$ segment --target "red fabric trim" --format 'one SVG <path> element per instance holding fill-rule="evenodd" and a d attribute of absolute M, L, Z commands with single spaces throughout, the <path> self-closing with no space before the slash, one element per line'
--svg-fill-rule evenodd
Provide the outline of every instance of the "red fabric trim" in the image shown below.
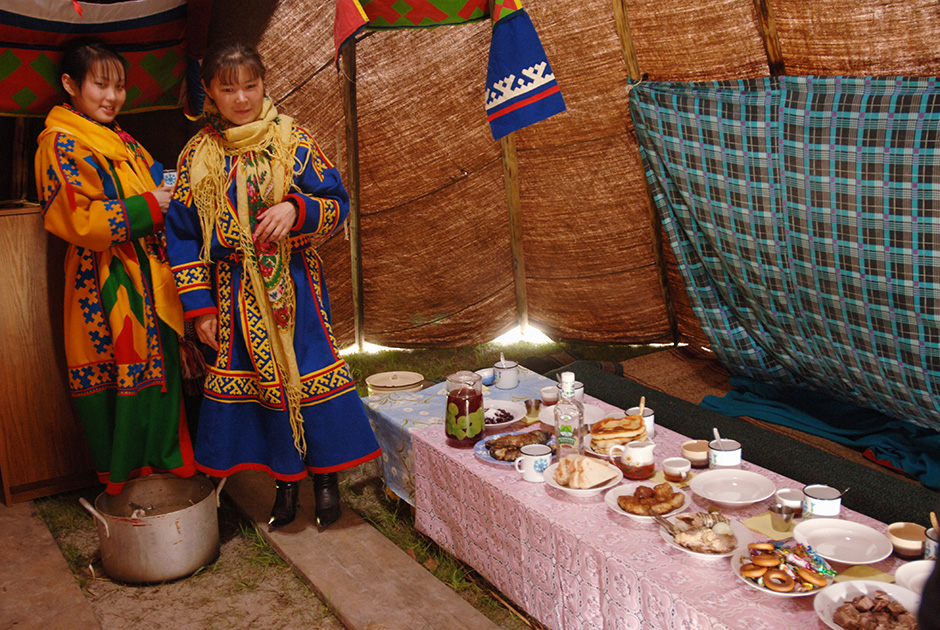
<path fill-rule="evenodd" d="M 150 211 L 154 226 L 154 231 L 157 232 L 164 230 L 165 217 L 154 194 L 149 191 L 142 194 L 146 201 L 148 208 Z"/>
<path fill-rule="evenodd" d="M 291 229 L 291 231 L 299 231 L 302 227 L 306 219 L 306 204 L 302 196 L 294 194 L 289 194 L 286 198 L 293 200 L 296 204 L 298 212 L 297 219 Z"/>
<path fill-rule="evenodd" d="M 194 319 L 200 315 L 211 314 L 218 314 L 218 308 L 214 306 L 206 307 L 185 312 L 183 317 L 186 319 Z"/>
<path fill-rule="evenodd" d="M 906 474 L 904 470 L 894 465 L 889 460 L 885 460 L 877 458 L 869 447 L 863 451 L 863 456 L 867 459 L 880 465 L 900 473 Z"/>
<path fill-rule="evenodd" d="M 349 469 L 377 458 L 381 455 L 381 449 L 377 449 L 377 450 L 363 457 L 341 464 L 330 467 L 315 467 L 307 466 L 307 470 L 312 474 L 336 472 Z"/>
<path fill-rule="evenodd" d="M 530 97 L 487 116 L 488 121 L 491 121 L 503 115 L 531 104 L 560 91 L 560 87 L 556 84 L 550 88 L 538 94 L 536 94 Z"/>
<path fill-rule="evenodd" d="M 239 464 L 225 471 L 216 470 L 202 465 L 197 462 L 196 467 L 198 470 L 208 475 L 216 477 L 227 477 L 235 473 L 246 470 L 252 470 L 264 472 L 276 480 L 292 482 L 301 480 L 307 477 L 307 471 L 291 475 L 287 475 L 276 473 L 269 467 L 265 465 L 251 462 Z"/>

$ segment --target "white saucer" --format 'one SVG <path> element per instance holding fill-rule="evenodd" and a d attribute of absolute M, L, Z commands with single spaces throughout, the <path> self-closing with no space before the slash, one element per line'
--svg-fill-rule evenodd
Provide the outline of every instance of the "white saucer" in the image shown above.
<path fill-rule="evenodd" d="M 897 569 L 895 573 L 895 580 L 897 584 L 912 591 L 916 594 L 920 595 L 923 591 L 925 583 L 935 568 L 936 561 L 932 560 L 919 560 L 906 563 Z"/>
<path fill-rule="evenodd" d="M 558 466 L 558 463 L 552 463 L 543 473 L 544 478 L 548 485 L 564 492 L 574 497 L 581 498 L 595 496 L 608 489 L 620 483 L 623 478 L 623 473 L 619 468 L 608 463 L 607 466 L 618 473 L 615 477 L 606 483 L 595 487 L 583 489 L 571 488 L 558 484 L 554 478 L 554 473 Z"/>
<path fill-rule="evenodd" d="M 691 555 L 701 558 L 724 558 L 729 557 L 752 542 L 754 538 L 753 532 L 746 526 L 742 523 L 733 519 L 729 519 L 731 528 L 737 542 L 735 549 L 725 553 L 711 553 L 697 552 L 678 544 L 671 535 L 662 527 L 659 528 L 660 535 L 666 543 L 673 547 Z M 666 519 L 673 523 L 676 523 L 675 517 L 670 517 Z"/>
<path fill-rule="evenodd" d="M 648 482 L 632 482 L 610 489 L 605 495 L 605 501 L 610 509 L 618 514 L 626 516 L 634 520 L 649 523 L 655 522 L 652 516 L 639 515 L 631 513 L 624 510 L 618 505 L 618 497 L 626 495 L 633 496 L 638 486 L 645 485 L 648 487 L 655 485 Z M 682 490 L 677 488 L 673 488 L 674 492 L 683 494 L 686 498 L 680 507 L 661 515 L 667 518 L 680 513 L 688 509 L 690 502 L 689 495 Z"/>
<path fill-rule="evenodd" d="M 907 609 L 912 614 L 916 615 L 920 604 L 920 596 L 906 588 L 894 584 L 873 580 L 851 580 L 842 582 L 836 582 L 822 589 L 814 600 L 814 608 L 820 620 L 833 630 L 843 630 L 841 626 L 837 625 L 833 620 L 834 611 L 842 604 L 864 594 L 872 595 L 877 591 L 883 591 Z"/>
<path fill-rule="evenodd" d="M 526 414 L 526 409 L 524 403 L 509 401 L 490 399 L 484 401 L 484 419 L 486 416 L 486 410 L 491 408 L 496 409 L 502 409 L 510 412 L 513 416 L 512 420 L 507 421 L 500 423 L 484 423 L 485 429 L 500 429 L 520 421 Z"/>
<path fill-rule="evenodd" d="M 755 472 L 736 469 L 713 469 L 698 474 L 692 478 L 689 486 L 694 493 L 707 500 L 722 505 L 732 507 L 738 507 L 750 505 L 765 500 L 774 494 L 776 489 L 774 484 L 767 478 Z"/>
<path fill-rule="evenodd" d="M 875 563 L 891 555 L 893 548 L 887 536 L 868 526 L 846 520 L 830 518 L 814 518 L 798 523 L 793 530 L 793 537 L 798 542 L 811 547 L 818 554 L 829 561 L 855 565 Z"/>
<path fill-rule="evenodd" d="M 584 412 L 583 423 L 589 426 L 598 421 L 610 415 L 598 406 L 590 404 L 583 404 Z M 554 426 L 554 405 L 549 406 L 541 406 L 539 414 L 539 421 L 550 426 Z"/>

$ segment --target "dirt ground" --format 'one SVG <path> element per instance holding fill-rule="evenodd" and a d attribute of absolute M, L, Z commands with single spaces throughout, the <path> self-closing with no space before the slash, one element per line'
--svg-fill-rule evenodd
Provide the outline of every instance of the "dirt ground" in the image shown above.
<path fill-rule="evenodd" d="M 305 583 L 251 531 L 238 530 L 245 527 L 231 506 L 223 505 L 220 515 L 220 554 L 217 561 L 188 578 L 156 585 L 124 585 L 112 581 L 104 575 L 97 553 L 99 542 L 96 530 L 84 528 L 68 533 L 59 541 L 66 555 L 79 555 L 88 561 L 81 566 L 79 579 L 95 614 L 104 630 L 146 629 L 151 630 L 231 630 L 263 628 L 267 630 L 306 628 L 329 630 L 343 630 L 343 626 Z"/>

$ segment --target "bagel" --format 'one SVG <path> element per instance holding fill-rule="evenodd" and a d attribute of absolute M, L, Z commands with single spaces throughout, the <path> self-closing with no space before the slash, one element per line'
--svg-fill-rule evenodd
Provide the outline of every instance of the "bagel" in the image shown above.
<path fill-rule="evenodd" d="M 774 567 L 779 566 L 780 560 L 777 556 L 772 554 L 763 553 L 754 556 L 750 558 L 751 563 L 759 566 L 768 567 Z"/>
<path fill-rule="evenodd" d="M 819 588 L 826 586 L 828 582 L 826 576 L 811 570 L 801 567 L 794 567 L 801 580 Z"/>
<path fill-rule="evenodd" d="M 748 544 L 748 549 L 760 551 L 774 551 L 774 545 L 770 542 L 764 542 L 762 543 L 754 543 Z"/>
<path fill-rule="evenodd" d="M 791 592 L 795 587 L 795 580 L 787 573 L 781 569 L 771 568 L 766 571 L 763 575 L 763 582 L 765 587 L 773 591 L 780 592 Z"/>
<path fill-rule="evenodd" d="M 742 566 L 740 570 L 741 574 L 742 575 L 749 578 L 758 578 L 764 575 L 768 570 L 769 568 L 749 563 Z"/>

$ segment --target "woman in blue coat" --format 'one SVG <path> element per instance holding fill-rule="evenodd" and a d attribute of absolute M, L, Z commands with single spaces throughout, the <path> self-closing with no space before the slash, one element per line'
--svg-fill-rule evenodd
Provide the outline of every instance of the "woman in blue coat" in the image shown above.
<path fill-rule="evenodd" d="M 318 525 L 326 527 L 341 515 L 336 472 L 376 458 L 380 452 L 346 362 L 340 357 L 331 331 L 328 296 L 315 243 L 339 229 L 348 214 L 348 197 L 339 175 L 306 130 L 278 112 L 264 90 L 265 69 L 256 51 L 240 44 L 228 44 L 206 54 L 201 73 L 206 92 L 205 125 L 186 146 L 178 163 L 178 179 L 167 217 L 167 249 L 186 317 L 193 319 L 198 338 L 218 353 L 208 372 L 195 446 L 196 467 L 210 475 L 223 477 L 244 469 L 263 470 L 275 479 L 277 492 L 269 523 L 272 528 L 292 523 L 296 514 L 299 480 L 312 473 Z"/>

